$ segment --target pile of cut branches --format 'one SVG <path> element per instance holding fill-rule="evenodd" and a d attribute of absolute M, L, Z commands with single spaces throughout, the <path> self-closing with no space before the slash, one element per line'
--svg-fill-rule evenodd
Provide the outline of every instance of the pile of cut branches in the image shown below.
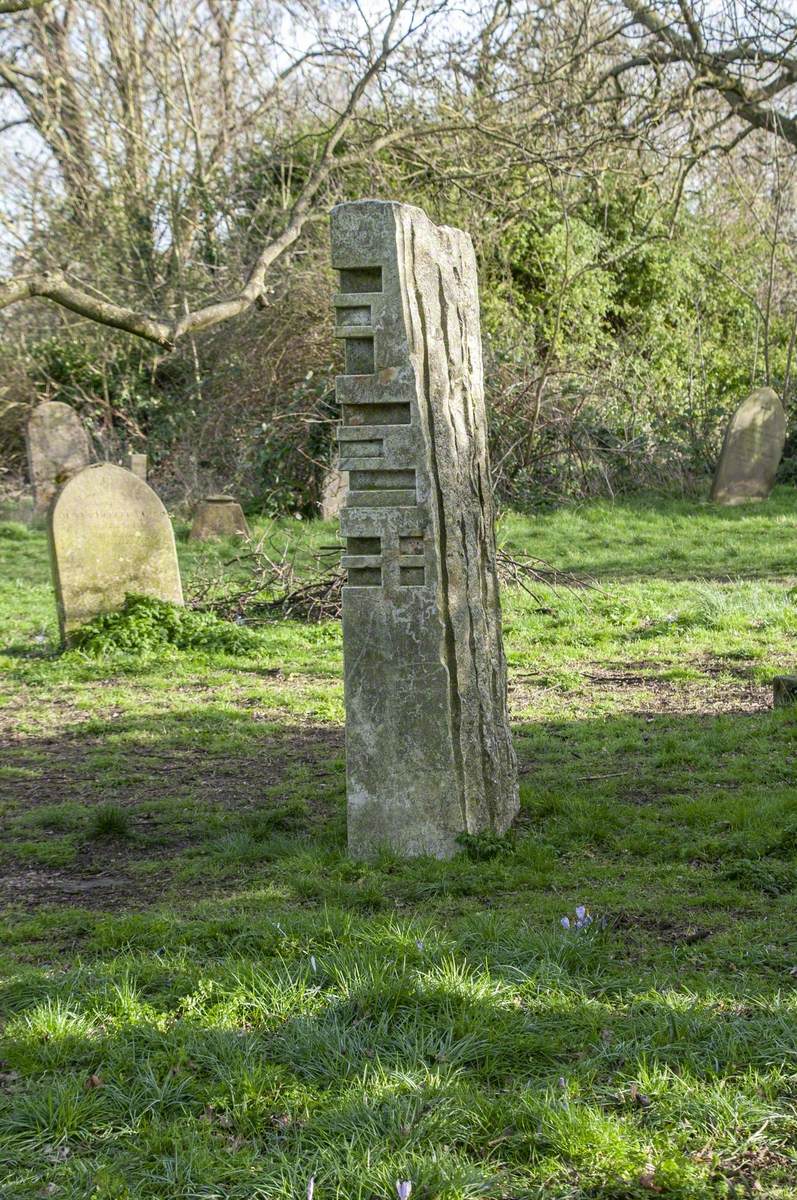
<path fill-rule="evenodd" d="M 239 553 L 224 562 L 213 571 L 196 576 L 189 585 L 189 606 L 195 609 L 212 612 L 224 620 L 249 625 L 271 620 L 290 619 L 317 622 L 340 619 L 346 571 L 340 566 L 341 547 L 336 545 L 310 551 L 299 541 L 287 540 L 281 549 L 275 548 L 275 539 L 270 529 L 259 540 L 247 539 Z M 500 547 L 497 553 L 498 574 L 502 585 L 522 588 L 542 606 L 550 603 L 550 589 L 566 588 L 571 591 L 594 586 L 592 581 L 558 569 L 525 552 L 515 553 Z"/>

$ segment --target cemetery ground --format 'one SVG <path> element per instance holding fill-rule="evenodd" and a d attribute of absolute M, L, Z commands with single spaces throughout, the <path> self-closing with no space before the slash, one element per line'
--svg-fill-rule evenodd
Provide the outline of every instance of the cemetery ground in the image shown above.
<path fill-rule="evenodd" d="M 411 1180 L 413 1197 L 794 1197 L 797 1193 L 797 808 L 795 712 L 770 709 L 770 678 L 796 668 L 797 495 L 781 487 L 768 503 L 725 510 L 679 501 L 602 502 L 501 521 L 498 540 L 596 580 L 594 588 L 503 592 L 511 708 L 521 772 L 522 812 L 508 840 L 473 839 L 453 861 L 355 863 L 346 856 L 340 628 L 335 624 L 268 623 L 243 654 L 208 650 L 147 655 L 54 653 L 56 626 L 44 535 L 10 523 L 0 527 L 1 859 L 0 1196 L 124 1199 L 303 1197 L 313 1175 L 316 1200 L 395 1196 L 395 1180 Z M 333 526 L 286 523 L 273 533 L 328 545 Z M 185 576 L 209 555 L 222 562 L 231 547 L 192 548 L 179 538 Z M 594 917 L 587 929 L 575 929 L 577 905 Z"/>

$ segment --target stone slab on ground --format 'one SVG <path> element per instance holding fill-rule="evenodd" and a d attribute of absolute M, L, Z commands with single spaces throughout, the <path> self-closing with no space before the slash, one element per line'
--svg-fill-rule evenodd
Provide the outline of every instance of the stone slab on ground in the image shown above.
<path fill-rule="evenodd" d="M 58 401 L 47 401 L 37 406 L 28 420 L 26 435 L 29 474 L 34 496 L 35 511 L 40 514 L 46 512 L 59 488 L 78 472 L 90 464 L 92 456 L 89 439 L 77 413 L 70 406 Z"/>
<path fill-rule="evenodd" d="M 797 703 L 797 675 L 784 675 L 774 677 L 772 682 L 773 696 L 773 703 L 774 707 L 782 707 L 791 706 Z"/>
<path fill-rule="evenodd" d="M 240 504 L 232 496 L 222 495 L 213 495 L 203 499 L 197 507 L 189 537 L 190 541 L 204 541 L 223 538 L 248 537 L 251 532 Z"/>
<path fill-rule="evenodd" d="M 727 428 L 711 492 L 711 499 L 719 504 L 730 505 L 765 500 L 771 493 L 784 448 L 786 433 L 786 421 L 784 409 L 776 393 L 770 388 L 754 389 L 737 410 Z"/>
<path fill-rule="evenodd" d="M 102 613 L 119 610 L 128 594 L 146 595 L 180 604 L 184 603 L 172 524 L 162 502 L 153 490 L 138 477 L 116 465 L 105 463 L 85 468 L 65 484 L 50 511 L 48 526 L 52 572 L 62 637 L 67 642 L 72 631 Z"/>
<path fill-rule="evenodd" d="M 384 846 L 402 855 L 450 856 L 457 851 L 460 834 L 505 831 L 518 811 L 517 771 L 508 718 L 492 501 L 487 450 L 476 262 L 470 238 L 459 230 L 435 226 L 420 209 L 399 204 L 367 201 L 339 205 L 332 211 L 332 262 L 340 274 L 340 291 L 334 298 L 338 335 L 345 340 L 345 374 L 336 381 L 343 422 L 338 431 L 341 470 L 349 471 L 349 489 L 341 518 L 347 576 L 343 597 L 349 848 L 355 856 L 372 857 Z"/>

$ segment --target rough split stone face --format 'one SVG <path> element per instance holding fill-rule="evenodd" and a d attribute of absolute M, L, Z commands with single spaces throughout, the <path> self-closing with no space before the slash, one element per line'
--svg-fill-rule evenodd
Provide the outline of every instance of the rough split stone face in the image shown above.
<path fill-rule="evenodd" d="M 776 393 L 771 388 L 761 388 L 753 391 L 736 411 L 727 429 L 711 493 L 711 499 L 719 504 L 732 505 L 767 499 L 771 492 L 783 452 L 786 433 L 786 421 L 783 407 Z"/>
<path fill-rule="evenodd" d="M 470 237 L 456 229 L 435 226 L 419 208 L 377 201 L 342 204 L 332 211 L 332 260 L 340 275 L 340 291 L 334 298 L 338 335 L 345 339 L 345 374 L 336 381 L 343 420 L 338 432 L 341 469 L 349 472 L 349 490 L 341 518 L 348 581 L 343 593 L 349 847 L 354 856 L 371 857 L 384 845 L 403 855 L 451 856 L 462 833 L 504 832 L 518 811 L 517 769 L 508 720 L 491 489 L 487 451 L 476 264 Z"/>
<path fill-rule="evenodd" d="M 125 468 L 146 482 L 148 474 L 148 459 L 146 453 L 136 452 L 130 452 L 126 455 L 125 464 Z"/>
<path fill-rule="evenodd" d="M 339 517 L 348 487 L 348 473 L 336 468 L 330 468 L 324 478 L 321 503 L 321 517 L 325 520 L 330 520 Z"/>
<path fill-rule="evenodd" d="M 49 534 L 51 562 L 62 636 L 68 642 L 70 632 L 99 614 L 120 609 L 127 594 L 146 595 L 180 604 L 184 603 L 172 525 L 161 500 L 144 481 L 119 466 L 105 463 L 87 467 L 65 484 L 49 513 Z"/>
<path fill-rule="evenodd" d="M 33 411 L 27 426 L 27 448 L 30 480 L 33 490 L 36 513 L 46 512 L 60 486 L 91 462 L 91 450 L 88 436 L 75 410 L 62 402 L 48 401 L 41 404 Z"/>
<path fill-rule="evenodd" d="M 189 536 L 189 540 L 198 541 L 249 536 L 249 528 L 241 507 L 234 497 L 225 495 L 213 495 L 205 498 L 199 503 Z"/>

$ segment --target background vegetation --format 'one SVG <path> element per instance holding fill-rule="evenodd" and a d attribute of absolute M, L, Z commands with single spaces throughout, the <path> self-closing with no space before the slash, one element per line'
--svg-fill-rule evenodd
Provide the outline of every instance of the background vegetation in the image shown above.
<path fill-rule="evenodd" d="M 116 458 L 125 447 L 148 448 L 159 489 L 174 503 L 221 486 L 236 491 L 251 509 L 315 513 L 336 415 L 326 211 L 338 199 L 377 195 L 420 205 L 437 221 L 457 224 L 472 233 L 479 259 L 495 478 L 502 498 L 525 510 L 559 497 L 622 493 L 653 486 L 691 492 L 705 487 L 725 421 L 751 385 L 770 382 L 793 407 L 795 183 L 789 125 L 773 105 L 789 82 L 792 19 L 760 6 L 680 10 L 658 37 L 651 13 L 626 0 L 481 5 L 412 7 L 401 0 L 370 19 L 309 3 L 301 12 L 232 0 L 133 0 L 121 10 L 107 0 L 53 2 L 0 18 L 0 91 L 8 118 L 0 145 L 8 187 L 3 213 L 9 269 L 60 272 L 67 281 L 146 313 L 185 314 L 234 291 L 260 254 L 300 217 L 300 234 L 274 259 L 252 305 L 221 325 L 188 331 L 170 351 L 42 301 L 4 309 L 0 346 L 0 462 L 7 491 L 18 485 L 23 468 L 23 425 L 32 403 L 55 396 L 74 404 L 91 428 L 99 456 Z M 783 478 L 795 473 L 789 448 Z M 721 77 L 733 68 L 736 93 Z"/>

